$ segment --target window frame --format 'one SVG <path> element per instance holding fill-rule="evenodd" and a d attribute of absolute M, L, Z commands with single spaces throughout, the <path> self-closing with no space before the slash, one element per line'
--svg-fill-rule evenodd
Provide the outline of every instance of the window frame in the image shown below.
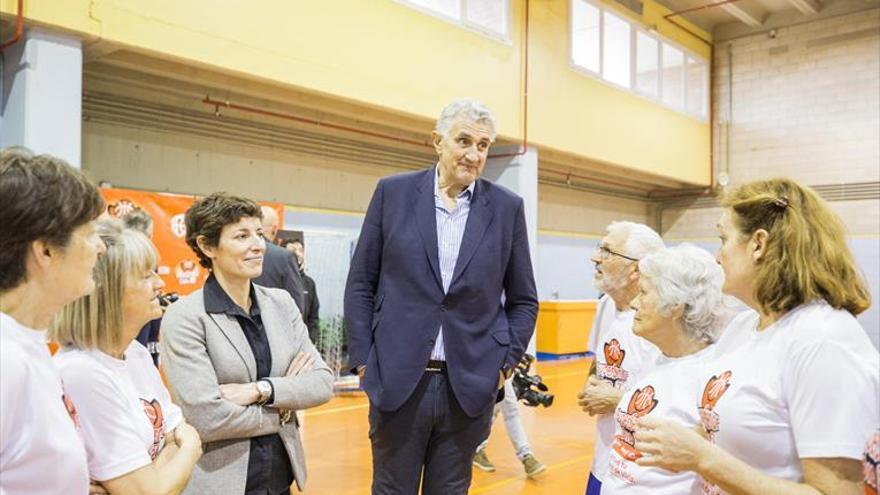
<path fill-rule="evenodd" d="M 661 35 L 654 30 L 648 29 L 625 14 L 609 7 L 596 0 L 569 0 L 568 42 L 568 60 L 570 69 L 612 87 L 644 99 L 662 107 L 705 122 L 709 119 L 711 100 L 711 61 L 698 55 L 691 50 Z M 605 10 L 630 24 L 630 88 L 626 87 L 604 78 Z M 574 57 L 574 2 L 582 2 L 599 10 L 599 71 L 596 72 L 575 62 Z M 663 102 L 663 50 L 664 44 L 681 51 L 683 55 L 682 107 L 677 107 Z M 657 96 L 638 90 L 637 58 L 638 54 L 638 36 L 639 32 L 654 39 L 657 43 Z M 704 66 L 702 113 L 690 112 L 688 104 L 688 65 L 689 59 L 700 63 Z"/>
<path fill-rule="evenodd" d="M 467 19 L 466 3 L 470 0 L 457 0 L 459 17 L 455 18 L 444 13 L 419 4 L 412 0 L 394 0 L 395 2 L 404 6 L 446 22 L 508 45 L 512 45 L 511 30 L 512 32 L 512 0 L 500 0 L 504 2 L 505 33 L 499 33 L 473 21 Z"/>

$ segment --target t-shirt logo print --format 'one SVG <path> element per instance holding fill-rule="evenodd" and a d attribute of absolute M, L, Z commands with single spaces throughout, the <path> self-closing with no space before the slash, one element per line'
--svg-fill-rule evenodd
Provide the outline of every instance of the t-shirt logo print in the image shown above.
<path fill-rule="evenodd" d="M 863 467 L 863 471 L 865 482 L 865 491 L 866 495 L 878 495 L 878 488 L 880 488 L 880 431 L 876 431 L 871 437 L 865 449 Z"/>
<path fill-rule="evenodd" d="M 150 401 L 141 398 L 141 403 L 153 429 L 153 441 L 148 453 L 153 461 L 158 454 L 164 440 L 165 435 L 164 426 L 164 415 L 160 404 L 155 398 Z"/>
<path fill-rule="evenodd" d="M 720 399 L 731 386 L 732 372 L 728 370 L 718 375 L 714 375 L 707 381 L 701 398 L 699 410 L 702 425 L 708 436 L 708 440 L 714 443 L 716 434 L 720 429 L 720 418 L 718 414 L 714 409 Z M 702 493 L 705 495 L 719 495 L 723 493 L 719 487 L 702 479 Z"/>
<path fill-rule="evenodd" d="M 603 353 L 607 364 L 597 363 L 597 374 L 599 378 L 604 380 L 616 388 L 621 388 L 626 382 L 628 378 L 628 371 L 621 367 L 626 355 L 626 350 L 621 348 L 620 342 L 615 337 L 604 344 Z"/>
<path fill-rule="evenodd" d="M 76 430 L 80 431 L 81 429 L 79 420 L 77 410 L 74 403 L 70 399 L 66 394 L 62 394 L 62 401 L 65 406 L 66 410 L 74 424 Z"/>
<path fill-rule="evenodd" d="M 632 395 L 629 401 L 626 412 L 619 409 L 616 411 L 615 418 L 622 429 L 621 434 L 615 436 L 612 446 L 617 453 L 623 458 L 629 461 L 634 461 L 643 455 L 634 446 L 634 434 L 637 428 L 637 420 L 642 417 L 647 415 L 656 407 L 659 402 L 654 396 L 655 390 L 653 386 L 649 385 L 641 389 L 637 389 Z"/>

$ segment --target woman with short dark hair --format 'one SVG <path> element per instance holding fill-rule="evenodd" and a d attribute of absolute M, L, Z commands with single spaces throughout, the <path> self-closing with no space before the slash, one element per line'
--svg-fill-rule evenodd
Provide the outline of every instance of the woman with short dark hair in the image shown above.
<path fill-rule="evenodd" d="M 85 449 L 76 430 L 76 408 L 65 395 L 61 379 L 46 345 L 45 331 L 58 311 L 66 304 L 95 290 L 92 269 L 105 247 L 95 232 L 94 221 L 104 209 L 104 203 L 97 189 L 83 174 L 59 159 L 48 155 L 35 155 L 22 147 L 0 151 L 0 268 L 0 439 L 0 492 L 19 495 L 38 494 L 85 494 L 90 489 Z"/>
<path fill-rule="evenodd" d="M 175 401 L 206 443 L 204 455 L 197 465 L 185 493 L 286 494 L 294 480 L 301 491 L 306 481 L 305 460 L 294 411 L 318 406 L 332 397 L 332 374 L 308 337 L 308 331 L 292 298 L 286 291 L 262 287 L 251 282 L 261 274 L 265 250 L 259 205 L 248 199 L 218 193 L 197 201 L 186 213 L 187 242 L 211 274 L 203 287 L 169 307 L 163 319 L 161 331 L 165 369 Z"/>

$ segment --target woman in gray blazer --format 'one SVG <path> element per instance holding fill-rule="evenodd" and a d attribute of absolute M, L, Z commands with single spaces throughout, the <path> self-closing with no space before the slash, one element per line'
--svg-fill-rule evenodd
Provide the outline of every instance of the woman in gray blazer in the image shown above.
<path fill-rule="evenodd" d="M 204 287 L 173 304 L 165 313 L 161 328 L 165 372 L 175 400 L 182 408 L 185 417 L 198 431 L 205 444 L 203 457 L 197 465 L 185 494 L 288 494 L 293 481 L 302 492 L 306 482 L 305 458 L 294 411 L 314 407 L 328 401 L 332 395 L 332 374 L 310 340 L 299 310 L 287 292 L 255 285 L 250 281 L 260 275 L 265 251 L 259 205 L 248 199 L 217 193 L 195 202 L 185 215 L 186 239 L 203 266 L 212 272 Z"/>

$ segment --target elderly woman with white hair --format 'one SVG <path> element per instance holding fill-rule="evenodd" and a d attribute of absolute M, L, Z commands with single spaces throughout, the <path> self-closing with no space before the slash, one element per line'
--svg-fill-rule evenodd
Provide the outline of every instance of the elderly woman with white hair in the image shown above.
<path fill-rule="evenodd" d="M 695 494 L 701 491 L 700 479 L 693 472 L 675 473 L 657 468 L 641 466 L 635 461 L 643 456 L 636 447 L 634 438 L 641 418 L 673 419 L 687 426 L 694 427 L 700 424 L 700 415 L 696 406 L 699 395 L 696 368 L 714 352 L 714 343 L 726 320 L 727 312 L 723 304 L 721 288 L 723 280 L 722 270 L 709 253 L 695 246 L 686 244 L 671 248 L 666 248 L 646 257 L 639 262 L 639 292 L 631 304 L 635 312 L 632 332 L 657 346 L 662 353 L 653 369 L 634 383 L 623 396 L 615 411 L 615 434 L 609 461 L 609 475 L 601 487 L 603 495 L 620 493 L 631 494 Z"/>

